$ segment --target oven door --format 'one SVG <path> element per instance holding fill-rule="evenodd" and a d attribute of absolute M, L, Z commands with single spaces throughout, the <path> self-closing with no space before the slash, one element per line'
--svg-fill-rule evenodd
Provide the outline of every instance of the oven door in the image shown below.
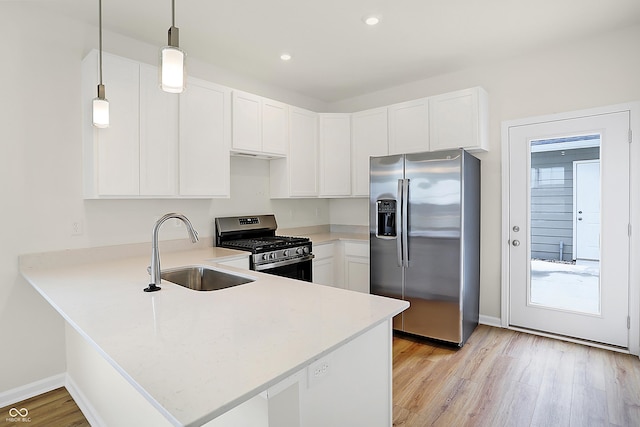
<path fill-rule="evenodd" d="M 286 261 L 280 261 L 272 263 L 254 266 L 254 270 L 270 274 L 311 282 L 312 280 L 312 260 L 315 256 L 311 254 L 304 257 Z"/>

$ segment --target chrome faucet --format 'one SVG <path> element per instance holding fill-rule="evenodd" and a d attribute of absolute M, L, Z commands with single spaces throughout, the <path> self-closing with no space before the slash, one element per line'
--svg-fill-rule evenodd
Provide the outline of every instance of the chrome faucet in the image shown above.
<path fill-rule="evenodd" d="M 192 242 L 195 243 L 198 241 L 198 236 L 191 223 L 184 215 L 176 213 L 168 213 L 157 220 L 153 228 L 152 237 L 152 247 L 151 264 L 149 268 L 149 272 L 151 276 L 150 283 L 148 287 L 143 290 L 146 292 L 153 292 L 161 289 L 158 285 L 161 281 L 161 273 L 158 241 L 159 227 L 167 220 L 173 218 L 181 220 L 185 225 L 190 236 Z"/>

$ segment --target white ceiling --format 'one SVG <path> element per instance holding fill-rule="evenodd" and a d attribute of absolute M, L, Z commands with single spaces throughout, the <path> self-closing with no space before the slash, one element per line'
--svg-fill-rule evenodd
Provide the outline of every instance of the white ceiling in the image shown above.
<path fill-rule="evenodd" d="M 640 0 L 229 0 L 176 0 L 176 25 L 180 30 L 180 45 L 188 55 L 244 75 L 324 101 L 332 102 L 492 61 L 504 59 L 559 44 L 572 42 L 640 23 Z M 160 46 L 167 43 L 167 31 L 171 23 L 171 0 L 103 0 L 103 27 L 109 30 Z M 62 13 L 97 26 L 98 0 L 41 0 L 42 7 L 54 7 Z M 369 12 L 381 16 L 381 23 L 375 27 L 366 26 L 360 19 Z M 278 58 L 285 50 L 294 57 L 285 63 Z"/>

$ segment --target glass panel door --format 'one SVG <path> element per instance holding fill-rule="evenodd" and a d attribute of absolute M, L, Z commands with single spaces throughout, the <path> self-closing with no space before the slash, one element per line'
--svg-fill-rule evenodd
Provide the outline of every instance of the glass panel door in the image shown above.
<path fill-rule="evenodd" d="M 530 263 L 530 304 L 571 311 L 600 314 L 600 142 L 600 134 L 588 135 L 530 141 Z"/>

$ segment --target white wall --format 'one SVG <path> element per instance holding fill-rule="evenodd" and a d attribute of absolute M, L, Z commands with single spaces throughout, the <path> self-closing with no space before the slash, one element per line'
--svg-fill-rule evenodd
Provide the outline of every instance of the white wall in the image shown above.
<path fill-rule="evenodd" d="M 195 200 L 82 200 L 82 169 L 80 69 L 81 59 L 91 49 L 97 47 L 97 29 L 43 12 L 32 2 L 0 2 L 0 39 L 6 41 L 0 71 L 2 90 L 0 97 L 0 222 L 0 387 L 0 393 L 65 371 L 64 321 L 19 275 L 17 261 L 19 254 L 150 241 L 154 219 L 167 212 L 176 211 L 186 213 L 202 236 L 212 236 L 214 216 L 274 212 L 282 228 L 328 224 L 330 203 L 326 200 L 270 200 L 268 195 L 269 181 L 269 163 L 264 160 L 232 158 L 231 199 Z M 299 95 L 245 79 L 190 58 L 190 74 L 243 90 L 247 90 L 310 109 L 324 110 L 324 104 Z M 104 48 L 116 54 L 151 63 L 157 60 L 158 48 L 105 32 Z M 163 240 L 188 237 L 183 229 L 165 226 L 160 233 Z M 71 222 L 83 221 L 84 235 L 71 237 Z M 253 190 L 255 182 L 263 185 Z M 105 74 L 108 98 L 109 85 Z"/>
<path fill-rule="evenodd" d="M 482 160 L 481 255 L 481 286 L 480 315 L 500 317 L 501 224 L 501 121 L 576 110 L 640 100 L 640 26 L 618 30 L 603 37 L 582 40 L 504 62 L 489 64 L 384 90 L 330 105 L 329 111 L 352 112 L 469 87 L 482 86 L 488 91 L 490 108 L 490 152 L 477 155 Z M 331 223 L 351 219 L 352 223 L 367 225 L 367 199 L 352 200 L 331 200 Z"/>

